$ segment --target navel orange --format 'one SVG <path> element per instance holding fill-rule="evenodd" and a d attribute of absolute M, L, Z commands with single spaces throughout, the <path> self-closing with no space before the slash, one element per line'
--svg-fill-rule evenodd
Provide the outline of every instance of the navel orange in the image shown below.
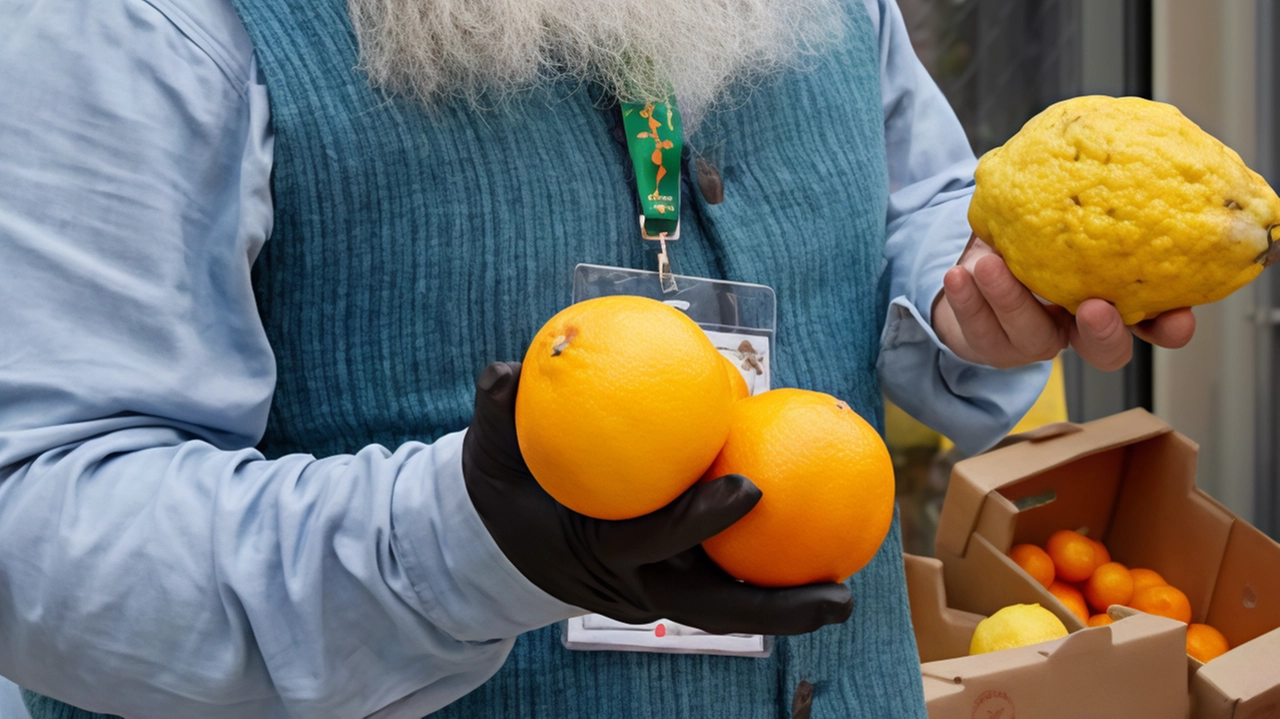
<path fill-rule="evenodd" d="M 728 439 L 707 474 L 708 479 L 734 473 L 745 475 L 761 489 L 763 497 L 751 512 L 721 533 L 702 543 L 710 557 L 730 574 L 755 585 L 777 587 L 822 582 L 841 582 L 870 562 L 887 535 L 893 515 L 894 483 L 892 460 L 878 432 L 845 403 L 827 394 L 797 389 L 775 389 L 733 403 Z"/>
<path fill-rule="evenodd" d="M 627 519 L 660 509 L 700 479 L 721 448 L 729 431 L 729 409 L 733 402 L 726 362 L 698 325 L 676 309 L 655 300 L 629 296 L 610 296 L 577 303 L 556 314 L 538 331 L 525 356 L 517 396 L 515 417 L 519 446 L 531 474 L 553 498 L 575 512 L 603 519 Z"/>
<path fill-rule="evenodd" d="M 741 373 L 733 362 L 722 355 L 721 356 L 725 363 L 732 396 L 734 401 L 740 400 L 750 396 L 750 391 L 746 382 Z"/>

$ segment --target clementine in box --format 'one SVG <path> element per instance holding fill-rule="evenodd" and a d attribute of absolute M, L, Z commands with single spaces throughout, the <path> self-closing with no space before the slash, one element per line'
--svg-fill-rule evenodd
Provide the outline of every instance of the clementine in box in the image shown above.
<path fill-rule="evenodd" d="M 1084 595 L 1090 607 L 1099 612 L 1105 612 L 1108 607 L 1114 604 L 1128 605 L 1134 594 L 1134 583 L 1129 571 L 1124 565 L 1114 562 L 1109 562 L 1098 567 L 1089 578 L 1085 586 Z"/>
<path fill-rule="evenodd" d="M 1134 591 L 1135 595 L 1142 590 L 1148 587 L 1155 586 L 1163 586 L 1168 584 L 1166 580 L 1158 573 L 1152 570 L 1144 568 L 1134 568 L 1129 570 L 1134 584 Z"/>
<path fill-rule="evenodd" d="M 1095 559 L 1097 566 L 1100 566 L 1112 562 L 1112 559 L 1109 551 L 1102 542 L 1089 538 L 1095 549 Z"/>
<path fill-rule="evenodd" d="M 1087 623 L 1089 615 L 1085 599 L 1081 591 L 1066 583 L 1059 581 L 1054 581 L 1047 590 L 1056 597 L 1074 614 L 1080 619 L 1082 623 Z"/>
<path fill-rule="evenodd" d="M 1031 544 L 1018 544 L 1011 549 L 1010 558 L 1040 584 L 1047 589 L 1051 586 L 1055 578 L 1055 571 L 1053 562 L 1048 553 L 1039 547 Z"/>
<path fill-rule="evenodd" d="M 1192 613 L 1189 601 L 1185 594 L 1172 586 L 1165 585 L 1145 588 L 1133 598 L 1129 606 L 1140 611 L 1170 618 L 1189 624 Z"/>
<path fill-rule="evenodd" d="M 1057 578 L 1065 582 L 1081 582 L 1086 581 L 1098 565 L 1100 557 L 1093 541 L 1081 534 L 1071 530 L 1061 530 L 1051 535 L 1046 545 L 1046 550 L 1053 561 Z"/>
<path fill-rule="evenodd" d="M 1205 624 L 1193 623 L 1188 625 L 1186 639 L 1187 653 L 1201 662 L 1206 663 L 1219 656 L 1226 653 L 1230 648 L 1228 641 L 1217 629 Z"/>

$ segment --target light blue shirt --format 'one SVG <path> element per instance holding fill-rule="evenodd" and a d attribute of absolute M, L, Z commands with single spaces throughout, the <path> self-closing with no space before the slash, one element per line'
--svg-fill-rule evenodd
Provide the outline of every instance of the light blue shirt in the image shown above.
<path fill-rule="evenodd" d="M 251 292 L 250 268 L 272 229 L 270 108 L 249 40 L 228 2 L 188 0 L 0 0 L 0 357 L 0 675 L 87 709 L 139 717 L 420 717 L 486 681 L 503 662 L 517 634 L 579 613 L 530 584 L 499 551 L 468 500 L 460 469 L 461 431 L 438 440 L 321 459 L 298 454 L 267 462 L 254 448 L 264 430 L 276 372 Z M 969 236 L 966 214 L 975 162 L 953 113 L 912 52 L 899 11 L 891 0 L 865 0 L 879 33 L 891 194 L 886 251 L 893 298 L 878 367 L 889 398 L 973 452 L 996 442 L 1030 406 L 1046 380 L 1046 365 L 1004 372 L 963 362 L 939 344 L 928 323 L 931 305 Z"/>

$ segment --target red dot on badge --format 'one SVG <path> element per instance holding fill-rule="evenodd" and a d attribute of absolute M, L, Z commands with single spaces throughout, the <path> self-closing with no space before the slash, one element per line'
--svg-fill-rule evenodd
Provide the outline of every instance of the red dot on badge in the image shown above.
<path fill-rule="evenodd" d="M 654 630 L 655 636 L 660 638 L 666 636 L 666 629 L 665 625 L 660 623 L 656 626 Z"/>

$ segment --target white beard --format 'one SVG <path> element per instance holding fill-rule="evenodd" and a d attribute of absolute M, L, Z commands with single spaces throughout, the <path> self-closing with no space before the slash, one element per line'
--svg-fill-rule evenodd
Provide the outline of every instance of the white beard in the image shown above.
<path fill-rule="evenodd" d="M 608 93 L 628 102 L 662 100 L 670 82 L 690 129 L 735 85 L 750 85 L 817 52 L 841 37 L 846 28 L 840 0 L 347 0 L 360 48 L 361 66 L 375 86 L 429 103 L 461 96 L 478 108 L 498 103 L 539 82 L 559 78 L 600 85 Z"/>

